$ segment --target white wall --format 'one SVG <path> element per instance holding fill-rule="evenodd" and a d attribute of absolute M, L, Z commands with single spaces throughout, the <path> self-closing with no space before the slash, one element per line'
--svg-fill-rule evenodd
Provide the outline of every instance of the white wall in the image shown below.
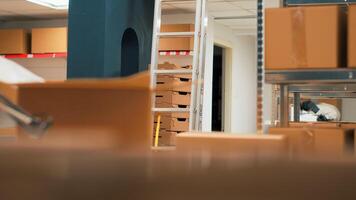
<path fill-rule="evenodd" d="M 257 103 L 257 86 L 256 47 L 256 36 L 238 36 L 236 39 L 235 50 L 233 55 L 232 82 L 232 118 L 232 125 L 231 129 L 233 132 L 244 133 L 256 133 Z"/>

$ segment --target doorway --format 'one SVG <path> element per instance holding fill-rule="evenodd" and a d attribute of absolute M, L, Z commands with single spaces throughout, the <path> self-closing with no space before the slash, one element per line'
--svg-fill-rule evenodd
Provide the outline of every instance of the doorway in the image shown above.
<path fill-rule="evenodd" d="M 130 28 L 129 28 L 124 32 L 121 44 L 121 76 L 129 76 L 131 75 L 139 72 L 139 44 L 137 35 L 134 29 Z"/>
<path fill-rule="evenodd" d="M 213 68 L 213 85 L 212 90 L 213 88 L 212 103 L 212 131 L 224 131 L 223 118 L 224 113 L 223 112 L 224 109 L 223 106 L 224 80 L 224 48 L 215 45 L 214 47 Z"/>

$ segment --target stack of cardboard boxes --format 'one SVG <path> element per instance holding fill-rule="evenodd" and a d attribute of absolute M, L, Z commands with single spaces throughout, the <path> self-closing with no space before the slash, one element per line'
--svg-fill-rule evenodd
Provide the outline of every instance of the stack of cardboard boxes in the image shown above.
<path fill-rule="evenodd" d="M 191 89 L 192 79 L 191 75 L 160 75 L 157 79 L 156 106 L 158 108 L 189 108 L 191 100 Z M 161 117 L 160 130 L 160 139 L 159 141 L 161 145 L 167 146 L 175 145 L 175 137 L 178 133 L 185 132 L 189 130 L 189 113 L 157 113 L 155 117 L 155 122 L 157 125 L 158 115 L 162 116 Z M 159 69 L 191 69 L 191 66 L 179 66 L 169 63 L 165 63 L 158 66 Z"/>
<path fill-rule="evenodd" d="M 161 75 L 157 77 L 156 107 L 161 108 L 189 108 L 191 95 L 191 83 L 192 79 L 191 75 Z M 176 143 L 176 135 L 179 133 L 189 131 L 189 113 L 174 113 L 166 114 L 159 113 L 161 116 L 161 120 L 159 134 L 159 146 L 174 146 Z M 159 49 L 161 51 L 192 51 L 194 46 L 194 38 L 190 37 L 181 37 L 179 38 L 163 38 L 160 40 Z M 161 32 L 194 32 L 194 24 L 163 24 L 161 27 Z M 191 69 L 191 66 L 179 66 L 165 61 L 163 64 L 159 65 L 158 69 Z M 155 124 L 157 124 L 158 114 L 155 114 Z M 154 133 L 156 133 L 156 125 L 155 127 Z"/>
<path fill-rule="evenodd" d="M 58 28 L 36 28 L 29 31 L 22 29 L 0 29 L 0 55 L 18 54 L 39 53 L 63 53 L 67 52 L 67 27 L 60 27 Z"/>

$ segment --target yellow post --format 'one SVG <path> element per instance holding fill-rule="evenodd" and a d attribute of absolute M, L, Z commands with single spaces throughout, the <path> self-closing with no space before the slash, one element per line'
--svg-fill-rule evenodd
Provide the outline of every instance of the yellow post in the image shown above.
<path fill-rule="evenodd" d="M 161 115 L 158 115 L 157 124 L 155 138 L 154 147 L 158 147 L 159 138 L 160 126 L 161 119 Z"/>

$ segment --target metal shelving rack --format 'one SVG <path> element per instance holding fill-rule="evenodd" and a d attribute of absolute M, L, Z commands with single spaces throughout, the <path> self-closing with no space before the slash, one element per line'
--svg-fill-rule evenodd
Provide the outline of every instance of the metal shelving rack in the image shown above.
<path fill-rule="evenodd" d="M 283 127 L 287 127 L 289 122 L 290 99 L 291 93 L 292 95 L 294 107 L 294 121 L 299 121 L 300 117 L 300 110 L 299 108 L 301 96 L 322 98 L 356 98 L 356 69 L 351 69 L 346 68 L 342 69 L 318 70 L 296 70 L 274 71 L 265 71 L 265 83 L 276 85 L 278 88 L 279 103 L 276 108 L 278 111 L 279 124 Z M 348 5 L 356 2 L 356 0 L 283 0 L 283 5 L 286 6 L 314 5 L 337 4 Z M 259 24 L 264 22 L 258 21 Z"/>

